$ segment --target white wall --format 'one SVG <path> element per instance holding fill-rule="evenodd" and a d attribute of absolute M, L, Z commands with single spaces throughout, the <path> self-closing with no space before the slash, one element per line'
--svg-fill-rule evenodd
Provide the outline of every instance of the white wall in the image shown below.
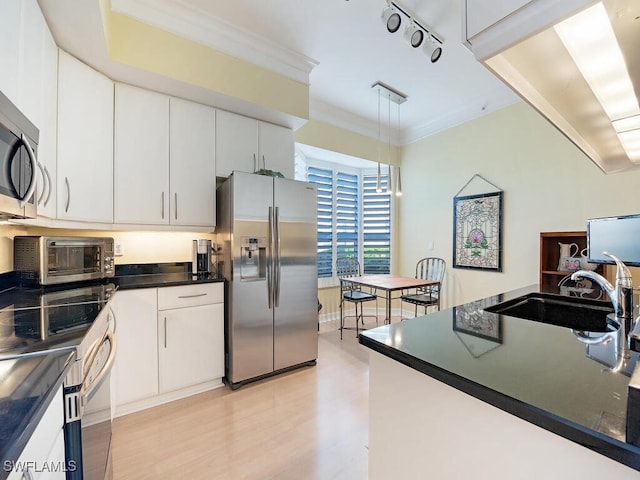
<path fill-rule="evenodd" d="M 640 197 L 637 192 L 640 181 L 640 172 L 605 175 L 580 151 L 528 105 L 520 103 L 404 147 L 401 163 L 404 194 L 398 206 L 398 274 L 413 275 L 416 260 L 425 256 L 442 256 L 447 262 L 443 302 L 446 307 L 538 282 L 539 246 L 539 233 L 545 231 L 585 230 L 587 218 L 640 212 Z M 453 197 L 476 172 L 504 190 L 503 251 L 503 269 L 502 273 L 452 268 Z M 464 194 L 479 193 L 482 182 L 473 181 L 474 190 L 465 190 Z M 434 241 L 434 250 L 427 250 L 428 241 Z"/>

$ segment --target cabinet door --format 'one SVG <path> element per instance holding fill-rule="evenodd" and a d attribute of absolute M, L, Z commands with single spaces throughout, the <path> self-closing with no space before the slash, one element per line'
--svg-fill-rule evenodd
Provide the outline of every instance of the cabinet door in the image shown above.
<path fill-rule="evenodd" d="M 61 219 L 113 223 L 113 82 L 109 79 L 63 51 L 60 50 L 58 72 L 58 132 L 57 217 Z"/>
<path fill-rule="evenodd" d="M 63 438 L 62 431 L 64 420 L 64 409 L 62 391 L 61 387 L 53 398 L 20 455 L 16 463 L 16 468 L 12 468 L 7 480 L 20 480 L 26 478 L 50 478 L 61 479 L 65 477 L 64 472 L 60 472 L 55 475 L 47 476 L 42 468 L 42 464 L 49 459 L 60 462 L 61 466 L 64 462 L 64 448 L 60 457 L 60 439 Z M 11 463 L 7 466 L 11 469 Z M 22 472 L 23 468 L 27 473 Z"/>
<path fill-rule="evenodd" d="M 41 107 L 42 123 L 38 148 L 38 159 L 42 168 L 38 178 L 40 182 L 37 189 L 38 199 L 38 215 L 50 218 L 56 218 L 56 183 L 57 161 L 57 104 L 58 48 L 45 22 L 43 27 L 43 48 L 41 86 L 42 92 L 42 103 Z"/>
<path fill-rule="evenodd" d="M 264 122 L 259 122 L 259 162 L 260 168 L 264 168 L 282 173 L 287 178 L 294 179 L 294 134 L 292 130 L 287 128 Z"/>
<path fill-rule="evenodd" d="M 21 6 L 22 0 L 3 0 L 1 9 L 0 20 L 0 66 L 0 91 L 11 100 L 14 104 L 19 105 L 19 100 L 20 82 L 19 73 L 21 68 L 20 61 L 21 11 Z"/>
<path fill-rule="evenodd" d="M 218 110 L 216 114 L 216 175 L 222 177 L 228 177 L 234 169 L 250 173 L 262 167 L 257 167 L 258 141 L 258 121 L 254 119 L 224 111 Z"/>
<path fill-rule="evenodd" d="M 157 288 L 119 291 L 113 301 L 113 307 L 116 319 L 117 353 L 113 373 L 113 382 L 115 393 L 116 410 L 127 403 L 151 397 L 158 394 L 157 332 Z"/>
<path fill-rule="evenodd" d="M 153 224 L 169 224 L 169 96 L 123 84 L 116 84 L 115 92 L 115 146 L 114 189 L 115 193 L 114 216 L 114 223 Z"/>
<path fill-rule="evenodd" d="M 18 106 L 25 116 L 40 129 L 42 128 L 41 108 L 42 98 L 41 80 L 42 76 L 42 45 L 44 18 L 36 0 L 22 0 L 22 23 L 21 42 L 22 46 L 21 57 L 20 87 L 19 102 Z"/>
<path fill-rule="evenodd" d="M 215 161 L 215 112 L 213 108 L 179 99 L 170 98 L 170 223 L 176 225 L 215 226 L 215 194 L 216 184 Z"/>
<path fill-rule="evenodd" d="M 161 311 L 158 313 L 159 388 L 161 393 L 167 392 L 194 385 L 207 381 L 221 378 L 224 374 L 224 308 L 223 303 Z"/>

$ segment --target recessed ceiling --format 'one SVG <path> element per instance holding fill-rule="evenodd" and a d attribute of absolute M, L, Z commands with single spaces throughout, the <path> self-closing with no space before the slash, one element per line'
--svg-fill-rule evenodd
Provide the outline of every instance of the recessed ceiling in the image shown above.
<path fill-rule="evenodd" d="M 401 35 L 408 21 L 403 15 L 403 23 L 397 34 L 388 33 L 380 18 L 386 2 L 382 0 L 235 0 L 231 2 L 213 2 L 209 0 L 112 0 L 113 8 L 147 23 L 167 29 L 176 29 L 163 13 L 180 11 L 182 20 L 191 18 L 200 27 L 208 25 L 209 30 L 235 31 L 235 40 L 222 36 L 202 40 L 218 50 L 240 57 L 255 57 L 252 61 L 281 70 L 288 56 L 296 66 L 306 60 L 311 70 L 309 78 L 310 118 L 325 122 L 373 137 L 377 134 L 378 107 L 376 93 L 371 87 L 375 82 L 381 81 L 406 95 L 408 100 L 399 107 L 391 105 L 393 144 L 406 144 L 521 100 L 515 94 L 475 59 L 462 44 L 460 1 L 446 0 L 426 2 L 405 0 L 399 3 L 423 23 L 433 28 L 444 41 L 443 54 L 438 63 L 431 63 L 421 50 L 411 48 Z M 83 37 L 76 38 L 67 30 L 65 48 L 73 53 L 74 48 L 82 49 Z M 62 8 L 60 2 L 39 0 L 47 17 L 52 9 Z M 236 39 L 244 37 L 253 48 L 248 48 Z M 381 117 L 386 121 L 389 114 L 384 103 Z M 77 2 L 61 2 L 71 7 Z"/>

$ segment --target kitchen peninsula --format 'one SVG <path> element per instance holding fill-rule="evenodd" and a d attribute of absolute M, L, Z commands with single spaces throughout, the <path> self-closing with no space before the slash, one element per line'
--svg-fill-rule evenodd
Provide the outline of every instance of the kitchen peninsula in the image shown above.
<path fill-rule="evenodd" d="M 626 366 L 616 373 L 611 370 L 616 360 L 607 358 L 607 347 L 587 346 L 579 341 L 568 328 L 487 312 L 484 308 L 540 290 L 536 285 L 364 332 L 360 336 L 360 343 L 370 349 L 370 400 L 369 475 L 372 480 L 387 478 L 515 478 L 638 478 L 640 467 L 640 448 L 625 442 L 627 387 L 638 356 L 634 351 Z"/>

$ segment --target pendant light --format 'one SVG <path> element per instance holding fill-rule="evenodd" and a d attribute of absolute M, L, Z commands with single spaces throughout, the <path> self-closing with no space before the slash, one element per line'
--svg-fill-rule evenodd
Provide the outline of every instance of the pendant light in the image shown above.
<path fill-rule="evenodd" d="M 380 118 L 380 91 L 378 88 L 378 138 L 377 145 L 378 153 L 377 174 L 376 193 L 382 193 L 381 178 L 380 152 L 380 139 L 381 141 L 380 134 L 381 125 Z"/>
<path fill-rule="evenodd" d="M 397 197 L 402 196 L 403 192 L 402 193 L 401 174 L 401 168 L 399 163 L 396 169 L 396 184 L 395 193 Z M 399 132 L 400 122 L 400 107 L 398 103 L 397 112 L 397 129 Z"/>
<path fill-rule="evenodd" d="M 391 194 L 393 190 L 393 182 L 391 172 L 391 103 L 397 103 L 399 113 L 399 105 L 407 100 L 407 96 L 380 82 L 377 82 L 371 86 L 376 90 L 378 97 L 378 151 L 377 174 L 376 193 L 382 193 L 381 166 L 381 99 L 382 93 L 388 98 L 388 120 L 387 151 L 388 158 L 387 161 L 387 176 L 386 193 Z M 396 188 L 400 188 L 401 195 L 401 184 L 396 180 Z"/>
<path fill-rule="evenodd" d="M 388 98 L 388 151 L 387 156 L 388 154 L 388 159 L 387 180 L 386 193 L 390 195 L 392 194 L 392 187 L 391 164 L 391 113 L 390 115 L 391 109 L 391 97 L 389 91 Z"/>

